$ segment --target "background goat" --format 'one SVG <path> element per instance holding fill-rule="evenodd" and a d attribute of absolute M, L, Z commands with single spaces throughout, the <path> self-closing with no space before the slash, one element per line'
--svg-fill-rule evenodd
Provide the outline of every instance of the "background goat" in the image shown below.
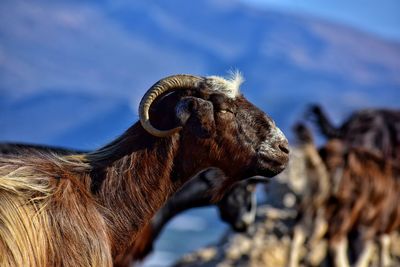
<path fill-rule="evenodd" d="M 0 262 L 2 266 L 111 266 L 113 257 L 123 252 L 129 242 L 148 222 L 169 197 L 191 177 L 202 169 L 213 167 L 221 169 L 227 177 L 223 182 L 225 190 L 243 177 L 249 177 L 257 175 L 272 176 L 282 171 L 288 160 L 288 145 L 287 140 L 271 119 L 249 102 L 239 92 L 240 76 L 227 80 L 214 76 L 206 78 L 184 75 L 176 75 L 164 79 L 152 86 L 142 99 L 140 106 L 140 123 L 136 123 L 120 137 L 105 147 L 88 154 L 73 156 L 58 156 L 50 154 L 36 153 L 15 157 L 0 157 L 0 195 L 2 202 L 0 209 L 0 219 L 5 223 L 0 230 Z"/>
<path fill-rule="evenodd" d="M 330 191 L 332 183 L 325 167 L 313 143 L 313 137 L 307 128 L 302 124 L 296 124 L 294 130 L 303 152 L 306 165 L 308 171 L 305 189 L 299 204 L 293 232 L 293 236 L 289 252 L 287 267 L 295 267 L 299 266 L 300 258 L 300 252 L 301 248 L 305 243 L 307 235 L 309 238 L 310 248 L 314 247 L 319 238 L 325 234 L 326 228 L 326 220 L 325 209 L 326 203 L 331 193 Z"/>
<path fill-rule="evenodd" d="M 331 122 L 321 107 L 317 105 L 312 105 L 309 109 L 308 114 L 315 123 L 317 127 L 323 135 L 329 139 L 338 138 L 347 146 L 352 147 L 361 147 L 382 155 L 385 159 L 396 162 L 400 161 L 400 111 L 391 109 L 367 109 L 354 112 L 340 127 L 335 127 Z M 389 238 L 385 234 L 381 239 L 381 247 L 387 247 Z M 383 258 L 389 258 L 384 255 Z"/>
<path fill-rule="evenodd" d="M 363 248 L 357 259 L 356 267 L 368 266 L 373 250 L 374 238 L 385 239 L 383 235 L 387 235 L 400 227 L 400 212 L 398 204 L 400 200 L 400 168 L 390 160 L 362 148 L 352 148 L 348 149 L 338 140 L 332 140 L 326 146 L 327 153 L 322 156 L 330 173 L 341 173 L 338 188 L 332 196 L 327 205 L 327 220 L 330 226 L 328 230 L 329 245 L 333 250 L 335 258 L 339 260 L 335 266 L 349 266 L 346 256 L 347 249 L 347 238 L 352 231 L 358 234 Z M 381 266 L 388 266 L 388 243 L 382 249 Z"/>
<path fill-rule="evenodd" d="M 399 229 L 400 223 L 399 195 L 400 189 L 400 168 L 389 160 L 364 148 L 350 148 L 341 140 L 332 138 L 317 154 L 317 149 L 312 147 L 312 143 L 308 141 L 308 155 L 316 158 L 321 156 L 316 165 L 310 166 L 315 169 L 310 173 L 310 177 L 317 175 L 324 182 L 329 175 L 331 188 L 322 206 L 311 205 L 312 210 L 322 212 L 329 227 L 324 227 L 328 232 L 329 247 L 333 254 L 335 266 L 350 266 L 347 257 L 347 240 L 350 232 L 357 232 L 363 247 L 357 258 L 356 267 L 367 267 L 371 258 L 374 239 L 378 237 L 385 241 L 381 251 L 381 266 L 389 266 L 390 260 L 388 249 L 388 240 L 387 235 L 394 231 Z M 305 231 L 300 231 L 300 234 L 295 231 L 294 243 L 303 237 Z M 318 221 L 317 216 L 312 216 L 309 220 L 314 220 Z M 311 215 L 304 212 L 302 215 Z"/>
<path fill-rule="evenodd" d="M 400 110 L 382 109 L 368 109 L 357 111 L 355 112 L 338 127 L 334 126 L 320 105 L 313 105 L 309 107 L 308 116 L 315 124 L 320 131 L 327 139 L 338 138 L 342 140 L 346 145 L 366 148 L 383 154 L 384 157 L 393 159 L 399 161 L 400 159 Z"/>

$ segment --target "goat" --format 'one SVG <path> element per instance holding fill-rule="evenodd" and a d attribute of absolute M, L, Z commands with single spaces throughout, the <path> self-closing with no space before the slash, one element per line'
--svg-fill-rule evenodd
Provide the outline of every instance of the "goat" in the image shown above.
<path fill-rule="evenodd" d="M 289 255 L 287 265 L 289 267 L 297 267 L 300 260 L 300 252 L 301 246 L 305 243 L 307 235 L 312 235 L 309 239 L 310 247 L 313 247 L 320 236 L 325 234 L 326 228 L 324 207 L 330 195 L 330 188 L 331 182 L 327 172 L 326 168 L 313 144 L 313 137 L 307 128 L 302 124 L 296 124 L 294 127 L 294 131 L 301 145 L 304 156 L 305 163 L 308 171 L 304 194 L 302 196 L 299 206 L 293 233 L 293 237 L 289 251 Z"/>
<path fill-rule="evenodd" d="M 336 266 L 350 266 L 347 257 L 347 237 L 353 231 L 358 231 L 365 245 L 357 260 L 356 267 L 368 266 L 373 246 L 373 239 L 378 236 L 385 244 L 382 248 L 381 255 L 381 265 L 387 267 L 389 263 L 387 235 L 400 228 L 400 209 L 398 205 L 400 188 L 400 168 L 391 161 L 386 159 L 379 154 L 374 153 L 364 148 L 348 147 L 342 140 L 332 139 L 318 152 L 311 142 L 312 139 L 308 139 L 306 154 L 310 157 L 315 157 L 316 164 L 311 167 L 316 168 L 310 176 L 317 174 L 318 178 L 323 178 L 318 182 L 326 183 L 328 177 L 331 188 L 325 196 L 321 206 L 311 206 L 314 212 L 319 210 L 324 215 L 322 219 L 330 225 L 324 228 L 327 232 L 329 247 L 333 254 Z M 303 231 L 295 232 L 295 236 L 302 241 Z M 308 219 L 316 219 L 316 215 Z"/>
<path fill-rule="evenodd" d="M 309 117 L 314 121 L 322 134 L 329 139 L 338 138 L 347 146 L 352 147 L 363 147 L 375 153 L 379 153 L 385 158 L 394 162 L 399 162 L 400 158 L 400 111 L 391 109 L 366 109 L 355 112 L 339 127 L 333 126 L 328 117 L 320 106 L 316 105 L 311 105 L 308 112 Z M 382 236 L 381 243 L 381 247 L 387 247 L 387 243 L 388 237 Z"/>
<path fill-rule="evenodd" d="M 309 118 L 314 122 L 320 131 L 327 139 L 338 138 L 344 141 L 347 146 L 363 147 L 383 154 L 384 157 L 392 159 L 396 161 L 400 161 L 400 110 L 382 109 L 367 109 L 354 112 L 341 126 L 337 127 L 333 125 L 324 111 L 319 105 L 311 105 L 307 113 Z"/>
<path fill-rule="evenodd" d="M 214 204 L 212 200 L 214 191 L 218 191 L 213 182 L 219 176 L 224 177 L 220 170 L 212 168 L 199 173 L 188 182 L 176 193 L 167 202 L 156 214 L 151 221 L 137 236 L 131 248 L 128 248 L 126 252 L 116 258 L 114 262 L 114 266 L 130 266 L 131 262 L 144 259 L 153 249 L 153 244 L 162 230 L 169 220 L 180 213 L 192 208 L 208 206 Z M 244 232 L 254 222 L 256 210 L 255 191 L 255 187 L 258 182 L 263 183 L 267 181 L 265 178 L 257 177 L 252 177 L 237 183 L 231 190 L 224 195 L 222 199 L 215 204 L 219 210 L 220 218 L 231 226 L 236 232 Z M 0 143 L 0 154 L 12 154 L 16 155 L 33 151 L 46 151 L 65 155 L 77 153 L 83 154 L 85 151 L 65 149 L 65 148 L 40 145 L 16 143 Z"/>
<path fill-rule="evenodd" d="M 341 174 L 337 190 L 327 203 L 327 220 L 330 224 L 328 231 L 329 246 L 338 260 L 336 266 L 349 266 L 346 258 L 347 236 L 352 232 L 356 231 L 360 236 L 364 246 L 356 262 L 357 267 L 368 266 L 372 252 L 374 239 L 379 236 L 384 245 L 387 236 L 395 230 L 400 230 L 400 208 L 398 204 L 400 200 L 400 168 L 392 161 L 363 148 L 346 148 L 342 141 L 332 140 L 326 146 L 327 152 L 323 157 L 329 172 Z M 388 266 L 388 250 L 387 244 L 382 248 L 381 266 Z"/>
<path fill-rule="evenodd" d="M 81 155 L 55 155 L 51 153 L 30 153 L 16 157 L 6 156 L 0 158 L 0 220 L 4 223 L 0 229 L 0 266 L 111 266 L 114 258 L 125 250 L 129 243 L 161 207 L 171 195 L 175 192 L 191 177 L 201 170 L 211 167 L 219 168 L 225 175 L 221 187 L 226 190 L 243 177 L 250 177 L 258 175 L 270 177 L 282 171 L 287 164 L 289 151 L 287 139 L 270 118 L 241 95 L 239 89 L 242 79 L 239 74 L 228 80 L 214 76 L 204 78 L 190 75 L 176 75 L 162 79 L 150 88 L 143 97 L 139 107 L 140 122 L 135 123 L 121 136 L 109 144 L 95 151 Z"/>

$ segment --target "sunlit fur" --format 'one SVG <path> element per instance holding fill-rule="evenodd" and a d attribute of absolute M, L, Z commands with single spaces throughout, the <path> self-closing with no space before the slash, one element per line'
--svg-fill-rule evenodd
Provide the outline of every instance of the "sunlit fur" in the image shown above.
<path fill-rule="evenodd" d="M 0 260 L 0 266 L 62 266 L 94 266 L 111 266 L 111 258 L 104 220 L 99 212 L 99 208 L 90 196 L 90 180 L 87 175 L 88 165 L 72 157 L 68 159 L 48 154 L 36 154 L 35 157 L 17 158 L 0 158 Z"/>
<path fill-rule="evenodd" d="M 0 222 L 0 266 L 112 266 L 113 254 L 118 254 L 141 227 L 147 223 L 156 210 L 164 203 L 166 199 L 182 182 L 172 183 L 166 177 L 171 172 L 173 161 L 167 156 L 172 156 L 173 152 L 159 153 L 146 150 L 131 154 L 114 161 L 103 170 L 106 178 L 99 192 L 95 196 L 91 191 L 92 174 L 95 167 L 88 164 L 94 156 L 109 160 L 112 146 L 89 155 L 69 156 L 58 156 L 50 154 L 30 153 L 16 157 L 0 157 Z M 158 164 L 142 168 L 141 161 L 150 162 L 166 162 L 166 164 Z M 133 168 L 144 174 L 133 177 Z M 173 151 L 178 146 L 170 146 Z M 158 146 L 154 149 L 165 149 Z"/>

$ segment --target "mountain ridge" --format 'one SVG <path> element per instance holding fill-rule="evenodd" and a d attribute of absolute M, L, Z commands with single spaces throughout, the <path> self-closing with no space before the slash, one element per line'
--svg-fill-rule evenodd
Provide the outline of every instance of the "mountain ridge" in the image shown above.
<path fill-rule="evenodd" d="M 0 133 L 0 141 L 15 136 L 18 141 L 40 141 L 55 140 L 61 144 L 69 144 L 68 131 L 54 133 L 36 133 L 34 139 L 26 127 L 18 127 L 30 120 L 36 108 L 55 110 L 36 117 L 37 124 L 44 128 L 49 126 L 45 121 L 63 121 L 68 115 L 69 103 L 59 104 L 60 110 L 54 109 L 55 103 L 64 101 L 62 93 L 76 95 L 75 108 L 77 114 L 87 109 L 77 99 L 86 95 L 95 99 L 113 102 L 115 106 L 133 107 L 134 114 L 143 92 L 160 78 L 176 73 L 190 73 L 202 75 L 223 75 L 232 68 L 242 71 L 246 79 L 242 90 L 247 97 L 274 117 L 284 130 L 289 130 L 292 123 L 300 117 L 307 103 L 321 103 L 329 109 L 335 118 L 342 117 L 352 110 L 367 106 L 383 106 L 400 107 L 396 99 L 400 99 L 400 43 L 376 38 L 367 33 L 316 18 L 254 8 L 235 1 L 221 0 L 216 1 L 206 0 L 187 3 L 183 0 L 138 2 L 122 1 L 39 1 L 35 2 L 5 1 L 0 12 L 0 37 L 3 41 L 0 48 L 0 88 L 3 97 L 0 109 L 0 127 L 7 130 Z M 91 112 L 109 119 L 111 128 L 113 119 L 107 115 L 113 114 L 114 118 L 127 118 L 118 112 L 101 110 L 99 105 L 93 105 Z M 79 129 L 84 130 L 87 121 L 76 116 L 76 121 L 70 125 L 76 138 Z M 35 100 L 36 104 L 25 108 L 25 115 L 18 111 L 18 105 L 24 102 L 31 103 Z M 34 97 L 41 96 L 46 98 L 46 94 L 53 95 L 52 102 L 41 100 Z M 60 98 L 54 98 L 54 92 L 60 92 Z M 94 128 L 101 126 L 99 120 Z"/>

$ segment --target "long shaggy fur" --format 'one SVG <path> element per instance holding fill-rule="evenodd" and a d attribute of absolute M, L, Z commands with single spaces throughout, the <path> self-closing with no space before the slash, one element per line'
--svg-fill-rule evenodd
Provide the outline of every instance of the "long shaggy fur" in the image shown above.
<path fill-rule="evenodd" d="M 72 158 L 68 159 L 52 155 L 37 154 L 36 157 L 16 158 L 0 158 L 0 173 L 0 266 L 111 266 L 111 255 L 107 255 L 109 245 L 103 219 L 96 204 L 90 196 L 90 186 L 88 176 L 75 173 L 74 170 L 81 172 L 89 167 L 78 159 Z"/>

